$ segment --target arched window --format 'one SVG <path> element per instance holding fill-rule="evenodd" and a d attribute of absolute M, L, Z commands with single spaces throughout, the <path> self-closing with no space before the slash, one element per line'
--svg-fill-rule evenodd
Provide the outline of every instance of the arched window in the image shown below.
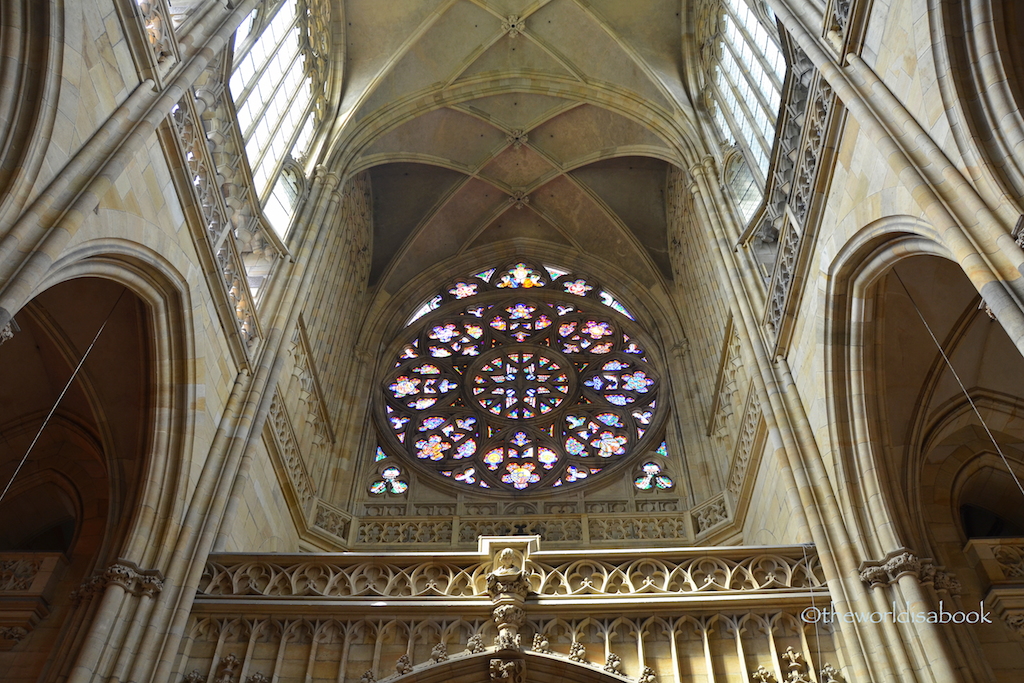
<path fill-rule="evenodd" d="M 297 200 L 295 178 L 286 177 L 284 170 L 307 152 L 323 112 L 328 46 L 326 41 L 327 19 L 323 14 L 329 11 L 329 3 L 319 2 L 313 12 L 305 0 L 268 0 L 244 20 L 235 35 L 232 73 L 229 84 L 246 153 L 257 194 L 274 229 L 281 235 L 285 234 Z"/>
<path fill-rule="evenodd" d="M 616 299 L 591 279 L 559 269 L 516 262 L 451 281 L 417 313 L 395 343 L 382 380 L 378 415 L 383 446 L 375 452 L 378 469 L 402 459 L 433 480 L 453 486 L 514 493 L 545 492 L 594 480 L 624 465 L 633 454 L 654 451 L 663 438 L 664 411 L 660 375 L 648 353 L 644 332 Z M 652 474 L 652 485 L 667 488 L 672 481 L 660 471 Z M 382 477 L 371 493 L 388 493 L 388 476 L 381 468 Z M 401 470 L 394 465 L 394 480 Z"/>
<path fill-rule="evenodd" d="M 704 32 L 701 58 L 707 96 L 706 101 L 721 139 L 735 141 L 748 167 L 747 172 L 733 171 L 735 178 L 749 177 L 755 185 L 758 195 L 762 194 L 767 176 L 787 66 L 778 38 L 772 13 L 760 0 L 706 0 L 699 10 L 698 33 Z M 739 204 L 749 204 L 749 194 L 736 198 Z M 743 211 L 747 221 L 754 212 Z M 751 183 L 742 182 L 745 193 Z"/>

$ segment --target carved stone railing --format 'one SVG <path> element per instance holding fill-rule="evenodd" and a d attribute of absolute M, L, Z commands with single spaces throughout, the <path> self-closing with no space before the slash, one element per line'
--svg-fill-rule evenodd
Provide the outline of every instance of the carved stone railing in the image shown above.
<path fill-rule="evenodd" d="M 28 635 L 39 621 L 48 614 L 53 591 L 67 564 L 62 553 L 28 552 L 0 553 L 0 650 L 8 649 Z"/>
<path fill-rule="evenodd" d="M 188 183 L 203 225 L 203 240 L 212 256 L 213 272 L 207 272 L 213 291 L 224 292 L 226 307 L 217 307 L 230 318 L 224 321 L 227 328 L 236 327 L 246 353 L 251 353 L 258 344 L 261 334 L 256 314 L 256 310 L 245 267 L 239 251 L 233 227 L 221 188 L 221 178 L 211 158 L 208 140 L 197 113 L 194 94 L 190 92 L 172 109 L 170 117 L 180 155 L 188 174 Z"/>
<path fill-rule="evenodd" d="M 539 680 L 575 680 L 602 672 L 640 683 L 674 680 L 674 672 L 687 671 L 709 679 L 712 662 L 730 662 L 725 671 L 715 664 L 715 683 L 749 683 L 756 667 L 781 679 L 835 681 L 833 677 L 808 678 L 808 671 L 834 671 L 835 651 L 829 628 L 818 632 L 804 614 L 815 605 L 829 603 L 817 557 L 805 547 L 727 547 L 617 551 L 539 551 L 536 536 L 481 537 L 477 553 L 351 553 L 324 555 L 263 555 L 221 554 L 212 556 L 200 585 L 174 681 L 232 680 L 253 683 L 279 679 L 370 681 L 396 679 L 415 672 L 434 680 L 527 680 L 526 670 Z"/>
<path fill-rule="evenodd" d="M 827 166 L 826 149 L 838 101 L 828 83 L 818 75 L 814 75 L 807 99 L 800 143 L 796 157 L 792 180 L 781 230 L 779 251 L 770 283 L 764 321 L 766 327 L 775 339 L 778 347 L 785 346 L 789 326 L 785 324 L 788 309 L 792 306 L 791 292 L 802 268 L 801 257 L 813 242 L 820 219 L 819 211 L 812 212 L 823 168 Z"/>
<path fill-rule="evenodd" d="M 278 466 L 284 470 L 285 476 L 280 478 L 283 487 L 291 493 L 302 519 L 295 520 L 303 526 L 315 496 L 315 486 L 310 477 L 296 439 L 292 423 L 280 394 L 275 389 L 271 402 L 267 424 L 273 436 L 275 448 L 272 452 Z"/>
<path fill-rule="evenodd" d="M 526 564 L 531 595 L 547 598 L 593 596 L 597 597 L 639 593 L 664 597 L 726 593 L 776 593 L 822 589 L 824 582 L 815 554 L 805 555 L 802 547 L 785 546 L 768 548 L 734 547 L 695 549 L 666 549 L 610 553 L 606 556 L 571 551 L 534 553 Z M 328 599 L 362 599 L 375 596 L 395 599 L 435 597 L 479 598 L 487 595 L 486 575 L 491 564 L 477 555 L 459 554 L 439 558 L 424 553 L 384 554 L 347 553 L 343 554 L 262 556 L 241 554 L 222 554 L 211 557 L 199 589 L 206 596 L 318 597 Z"/>

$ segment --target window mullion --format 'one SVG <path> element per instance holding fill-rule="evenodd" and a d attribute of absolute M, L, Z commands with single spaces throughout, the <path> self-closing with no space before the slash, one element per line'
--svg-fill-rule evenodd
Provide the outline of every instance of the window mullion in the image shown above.
<path fill-rule="evenodd" d="M 748 103 L 744 98 L 733 78 L 727 71 L 723 70 L 723 75 L 744 115 L 759 144 L 766 156 L 770 156 L 770 152 L 771 146 L 765 138 L 761 129 L 758 125 Z M 741 136 L 745 141 L 747 137 Z"/>
<path fill-rule="evenodd" d="M 289 72 L 295 63 L 297 59 L 301 58 L 301 51 L 297 46 L 295 51 L 287 60 L 286 68 L 283 68 L 280 78 L 273 85 L 272 93 L 266 98 L 253 118 L 247 130 L 243 132 L 243 140 L 248 141 L 258 125 L 264 118 L 268 110 L 273 103 L 279 92 Z"/>
<path fill-rule="evenodd" d="M 724 41 L 737 64 L 745 68 L 740 70 L 745 80 L 750 87 L 759 104 L 771 123 L 774 124 L 777 117 L 777 113 L 773 112 L 766 95 L 759 84 L 755 83 L 749 67 L 737 52 L 734 46 L 728 41 Z"/>
<path fill-rule="evenodd" d="M 771 79 L 777 90 L 781 91 L 783 84 L 774 70 L 767 62 L 767 57 L 763 50 L 759 48 L 758 43 L 746 27 L 745 23 L 740 20 L 735 9 L 729 3 L 725 3 L 727 12 L 735 27 L 750 47 L 752 52 L 757 59 L 768 76 Z M 773 36 L 765 28 L 765 32 L 777 50 L 781 51 L 781 47 L 776 43 Z M 731 41 L 725 40 L 723 41 L 728 43 Z"/>

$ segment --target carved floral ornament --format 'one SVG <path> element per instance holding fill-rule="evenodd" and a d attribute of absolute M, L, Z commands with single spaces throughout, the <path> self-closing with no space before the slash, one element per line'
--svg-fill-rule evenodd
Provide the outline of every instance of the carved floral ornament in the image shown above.
<path fill-rule="evenodd" d="M 558 269 L 520 261 L 455 279 L 419 311 L 405 331 L 383 380 L 379 415 L 384 444 L 377 456 L 378 463 L 395 453 L 435 480 L 475 490 L 533 493 L 556 491 L 602 477 L 635 454 L 657 449 L 665 414 L 660 396 L 661 378 L 648 354 L 650 346 L 629 312 L 593 280 Z"/>

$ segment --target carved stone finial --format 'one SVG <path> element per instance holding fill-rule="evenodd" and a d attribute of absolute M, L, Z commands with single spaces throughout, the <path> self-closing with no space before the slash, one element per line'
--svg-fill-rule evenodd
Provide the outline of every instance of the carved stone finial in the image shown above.
<path fill-rule="evenodd" d="M 516 15 L 509 15 L 506 19 L 502 21 L 502 30 L 511 38 L 515 38 L 523 33 L 525 29 L 525 20 Z"/>
<path fill-rule="evenodd" d="M 586 649 L 584 645 L 577 641 L 573 641 L 570 647 L 569 660 L 576 662 L 586 662 Z"/>
<path fill-rule="evenodd" d="M 261 672 L 257 672 L 252 675 L 246 678 L 246 683 L 270 683 L 271 679 Z"/>
<path fill-rule="evenodd" d="M 613 653 L 607 653 L 606 662 L 603 668 L 607 672 L 620 675 L 623 674 L 621 670 L 622 666 L 621 658 L 617 655 Z"/>
<path fill-rule="evenodd" d="M 234 654 L 230 654 L 220 660 L 218 664 L 216 677 L 215 679 L 216 683 L 230 683 L 235 679 L 238 674 L 241 663 Z"/>
<path fill-rule="evenodd" d="M 375 674 L 372 670 L 368 670 L 363 673 L 360 679 L 360 683 L 376 683 L 376 679 Z"/>
<path fill-rule="evenodd" d="M 532 650 L 539 653 L 550 654 L 551 652 L 549 640 L 547 634 L 541 633 L 534 633 Z"/>
<path fill-rule="evenodd" d="M 840 673 L 830 664 L 826 663 L 820 670 L 820 679 L 821 683 L 842 683 L 843 679 Z"/>
<path fill-rule="evenodd" d="M 637 679 L 637 683 L 655 683 L 656 679 L 656 674 L 654 670 L 650 666 L 645 666 L 640 674 Z"/>
<path fill-rule="evenodd" d="M 799 670 L 803 668 L 804 664 L 804 659 L 801 653 L 794 651 L 790 645 L 781 656 L 781 659 L 787 662 L 788 668 L 792 670 Z"/>
<path fill-rule="evenodd" d="M 482 634 L 475 634 L 468 639 L 466 652 L 470 654 L 476 654 L 484 651 L 486 648 Z"/>
<path fill-rule="evenodd" d="M 433 663 L 437 663 L 445 661 L 448 659 L 448 653 L 446 644 L 442 642 L 434 646 L 431 651 L 430 662 Z"/>
<path fill-rule="evenodd" d="M 756 683 L 777 683 L 777 680 L 773 674 L 763 666 L 759 666 L 752 676 L 752 680 Z"/>
<path fill-rule="evenodd" d="M 408 654 L 403 654 L 396 662 L 395 668 L 398 675 L 403 675 L 412 672 L 413 669 L 411 660 Z"/>

